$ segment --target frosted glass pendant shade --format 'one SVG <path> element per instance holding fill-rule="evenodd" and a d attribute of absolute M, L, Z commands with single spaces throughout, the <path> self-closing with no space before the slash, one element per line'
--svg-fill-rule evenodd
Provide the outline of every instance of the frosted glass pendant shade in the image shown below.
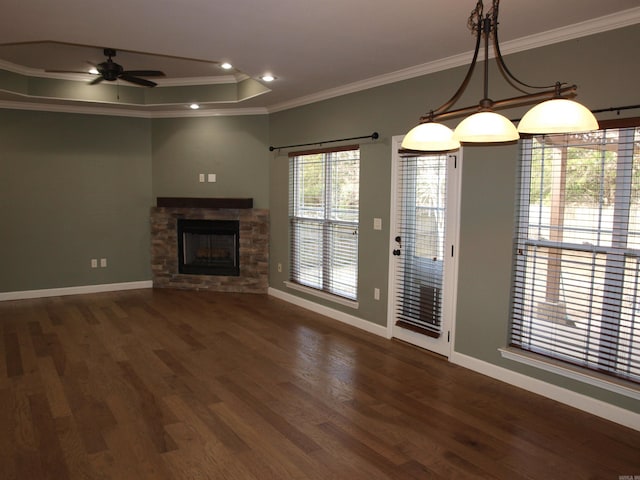
<path fill-rule="evenodd" d="M 568 133 L 574 133 L 590 131 L 599 129 L 598 123 L 594 115 L 585 107 L 579 103 L 568 99 L 552 99 L 541 103 L 530 109 L 523 117 L 519 123 L 518 127 L 518 131 L 522 133 L 535 134 Z"/>
<path fill-rule="evenodd" d="M 460 142 L 454 139 L 454 132 L 449 128 L 442 124 L 431 122 L 419 124 L 406 134 L 401 144 L 402 148 L 411 150 L 437 152 L 438 151 L 448 151 L 460 148 Z"/>
<path fill-rule="evenodd" d="M 464 119 L 456 128 L 454 134 L 454 138 L 461 142 L 474 143 L 496 143 L 513 141 L 519 139 L 518 131 L 510 120 L 503 116 L 494 112 L 485 111 L 474 114 Z"/>

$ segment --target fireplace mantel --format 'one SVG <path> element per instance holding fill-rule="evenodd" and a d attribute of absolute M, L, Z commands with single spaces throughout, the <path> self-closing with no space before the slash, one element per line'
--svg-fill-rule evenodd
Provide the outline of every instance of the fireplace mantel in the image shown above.
<path fill-rule="evenodd" d="M 198 208 L 221 209 L 253 209 L 253 198 L 232 198 L 220 197 L 216 198 L 194 197 L 157 197 L 157 207 L 176 208 Z"/>

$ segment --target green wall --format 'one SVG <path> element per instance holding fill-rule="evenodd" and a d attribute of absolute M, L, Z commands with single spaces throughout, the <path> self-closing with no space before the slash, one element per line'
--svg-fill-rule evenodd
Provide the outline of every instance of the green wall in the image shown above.
<path fill-rule="evenodd" d="M 0 110 L 0 256 L 0 292 L 6 292 L 148 280 L 150 276 L 149 233 L 148 223 L 151 194 L 151 158 L 150 125 L 147 120 L 114 117 L 8 110 Z M 107 268 L 91 269 L 91 258 L 108 258 Z"/>
<path fill-rule="evenodd" d="M 157 196 L 209 197 L 229 197 L 254 198 L 254 208 L 269 208 L 269 186 L 268 115 L 254 116 L 205 117 L 198 118 L 160 119 L 152 121 L 153 187 L 154 202 Z M 216 183 L 199 182 L 200 173 L 209 174 L 216 174 Z"/>
<path fill-rule="evenodd" d="M 269 208 L 268 116 L 244 116 L 155 120 L 105 116 L 0 109 L 0 256 L 0 293 L 151 280 L 149 214 L 157 196 L 252 197 L 256 208 Z M 198 173 L 217 173 L 217 183 L 199 183 Z M 92 258 L 107 258 L 107 268 L 90 268 Z"/>

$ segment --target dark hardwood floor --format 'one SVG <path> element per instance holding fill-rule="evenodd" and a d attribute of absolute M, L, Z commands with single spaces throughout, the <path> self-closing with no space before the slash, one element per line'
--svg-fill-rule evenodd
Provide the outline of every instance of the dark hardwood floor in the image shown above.
<path fill-rule="evenodd" d="M 278 479 L 411 479 L 472 478 L 523 479 L 617 479 L 623 475 L 640 475 L 640 432 L 634 431 L 455 366 L 416 348 L 371 335 L 267 296 L 166 290 L 137 291 L 0 302 L 0 479 L 38 480 L 99 479 Z"/>

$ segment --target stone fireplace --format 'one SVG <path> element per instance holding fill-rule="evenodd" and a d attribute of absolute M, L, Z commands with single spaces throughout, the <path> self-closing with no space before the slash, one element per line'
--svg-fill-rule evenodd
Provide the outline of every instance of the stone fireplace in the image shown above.
<path fill-rule="evenodd" d="M 176 198 L 158 197 L 158 206 L 151 209 L 152 269 L 154 288 L 173 288 L 253 293 L 266 293 L 268 288 L 268 256 L 269 210 L 252 208 L 252 199 Z"/>

